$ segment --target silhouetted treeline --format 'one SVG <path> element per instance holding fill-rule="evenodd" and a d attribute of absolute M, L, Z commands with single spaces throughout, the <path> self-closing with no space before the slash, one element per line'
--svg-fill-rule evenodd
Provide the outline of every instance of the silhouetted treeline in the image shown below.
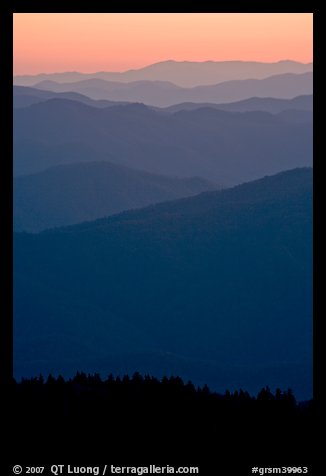
<path fill-rule="evenodd" d="M 19 383 L 14 382 L 12 396 L 14 411 L 15 444 L 19 444 L 21 448 L 48 448 L 55 435 L 55 445 L 70 448 L 72 442 L 82 452 L 94 447 L 99 451 L 109 447 L 115 452 L 124 448 L 136 450 L 153 448 L 187 447 L 191 454 L 191 448 L 221 448 L 249 448 L 256 456 L 267 450 L 271 452 L 283 451 L 288 457 L 294 444 L 295 450 L 294 455 L 306 450 L 311 439 L 313 402 L 297 403 L 291 390 L 273 392 L 266 386 L 255 397 L 242 390 L 220 394 L 211 392 L 207 386 L 196 388 L 191 382 L 185 383 L 178 377 L 158 379 L 136 373 L 132 376 L 116 377 L 110 376 L 103 381 L 98 374 L 90 375 L 78 373 L 74 378 L 67 380 L 50 376 L 45 380 L 42 376 L 30 379 L 24 379 Z"/>
<path fill-rule="evenodd" d="M 14 381 L 15 396 L 20 397 L 38 399 L 44 402 L 54 398 L 59 406 L 60 401 L 74 403 L 78 401 L 83 402 L 83 410 L 85 410 L 94 397 L 98 403 L 105 405 L 107 402 L 116 400 L 120 402 L 152 402 L 163 400 L 165 404 L 176 403 L 211 404 L 236 411 L 246 409 L 262 410 L 266 409 L 280 411 L 286 410 L 287 412 L 304 411 L 310 407 L 311 402 L 298 405 L 291 389 L 284 391 L 277 389 L 274 394 L 267 386 L 260 391 L 256 397 L 242 390 L 232 392 L 228 390 L 223 394 L 210 391 L 207 385 L 195 387 L 192 382 L 185 383 L 180 377 L 164 377 L 160 379 L 147 375 L 143 376 L 136 372 L 132 377 L 128 375 L 114 377 L 111 373 L 104 381 L 98 373 L 87 375 L 83 372 L 77 372 L 76 376 L 67 380 L 60 375 L 56 378 L 50 374 L 45 380 L 42 375 L 28 379 L 24 378 L 18 383 Z"/>

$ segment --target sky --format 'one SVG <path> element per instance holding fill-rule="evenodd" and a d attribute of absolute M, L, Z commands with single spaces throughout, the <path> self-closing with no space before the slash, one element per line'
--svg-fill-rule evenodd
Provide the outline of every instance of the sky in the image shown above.
<path fill-rule="evenodd" d="M 137 69 L 156 62 L 168 60 L 185 61 L 214 61 L 243 60 L 271 62 L 289 59 L 307 63 L 312 61 L 313 27 L 313 13 L 233 13 L 229 14 L 213 13 L 73 13 L 14 13 L 14 75 L 74 71 L 89 73 L 99 71 L 125 71 L 129 69 Z"/>

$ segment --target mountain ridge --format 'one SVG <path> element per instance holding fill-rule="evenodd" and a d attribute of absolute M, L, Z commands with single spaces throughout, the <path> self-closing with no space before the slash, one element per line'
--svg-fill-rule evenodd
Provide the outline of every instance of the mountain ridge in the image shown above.
<path fill-rule="evenodd" d="M 150 81 L 146 80 L 124 83 L 114 82 L 101 79 L 89 79 L 71 83 L 62 83 L 47 81 L 35 84 L 35 88 L 50 90 L 57 92 L 75 92 L 86 95 L 95 100 L 102 100 L 140 102 L 150 106 L 167 107 L 184 102 L 207 102 L 218 103 L 240 101 L 254 96 L 263 97 L 292 98 L 299 95 L 312 94 L 313 86 L 313 73 L 307 72 L 302 74 L 288 73 L 274 75 L 261 79 L 237 79 L 226 81 L 211 85 L 201 85 L 187 88 L 177 86 L 173 83 L 158 81 Z"/>
<path fill-rule="evenodd" d="M 52 99 L 14 110 L 14 175 L 34 173 L 59 163 L 90 161 L 107 161 L 157 174 L 182 177 L 197 176 L 219 182 L 222 186 L 260 177 L 264 175 L 299 166 L 312 165 L 312 123 L 298 123 L 291 121 L 291 117 L 286 120 L 271 114 L 255 112 L 237 113 L 210 108 L 167 114 L 141 104 L 131 104 L 106 108 L 95 108 L 79 102 L 60 99 Z"/>
<path fill-rule="evenodd" d="M 313 64 L 309 63 L 305 64 L 290 60 L 285 60 L 272 63 L 266 63 L 254 61 L 210 61 L 196 62 L 167 60 L 136 69 L 132 69 L 122 72 L 107 72 L 83 73 L 75 72 L 39 74 L 40 75 L 22 75 L 14 77 L 14 83 L 24 85 L 30 85 L 35 84 L 36 79 L 61 78 L 71 81 L 84 77 L 99 77 L 105 79 L 117 79 L 121 81 L 126 81 L 136 79 L 160 79 L 164 78 L 173 82 L 181 86 L 195 86 L 201 84 L 213 84 L 215 79 L 219 81 L 223 81 L 237 78 L 240 79 L 247 79 L 252 75 L 255 77 L 266 77 L 274 73 L 280 72 L 311 71 Z"/>
<path fill-rule="evenodd" d="M 51 91 L 43 90 L 31 87 L 19 86 L 13 85 L 13 104 L 14 108 L 26 107 L 30 106 L 35 103 L 39 102 L 43 102 L 50 99 L 58 98 L 78 101 L 94 107 L 110 107 L 111 105 L 126 104 L 128 103 L 120 103 L 103 100 L 93 100 L 87 96 L 78 93 L 70 92 L 66 92 L 58 93 Z"/>
<path fill-rule="evenodd" d="M 164 213 L 172 204 L 177 208 L 183 209 L 186 204 L 188 212 L 192 211 L 194 214 L 201 213 L 200 207 L 210 198 L 221 202 L 228 201 L 232 196 L 232 203 L 240 202 L 246 206 L 258 201 L 263 202 L 268 202 L 269 198 L 270 190 L 276 184 L 279 186 L 278 191 L 278 200 L 283 200 L 288 192 L 288 189 L 283 185 L 287 183 L 288 176 L 292 179 L 291 188 L 291 192 L 295 194 L 295 190 L 299 190 L 304 186 L 311 189 L 313 167 L 299 167 L 293 169 L 280 172 L 276 174 L 266 175 L 258 179 L 246 181 L 231 187 L 204 191 L 192 197 L 181 197 L 175 200 L 168 200 L 161 203 L 151 204 L 141 209 L 131 210 L 126 210 L 108 217 L 103 217 L 96 220 L 65 227 L 59 227 L 54 230 L 44 230 L 42 233 L 62 232 L 78 230 L 85 230 L 89 227 L 102 227 L 102 225 L 114 223 L 120 220 L 124 221 L 130 219 L 132 223 L 135 217 L 141 213 L 149 216 L 160 212 Z M 253 194 L 244 200 L 238 193 L 247 190 L 251 193 L 253 189 Z M 211 208 L 214 209 L 214 201 Z M 257 193 L 257 188 L 259 191 L 259 196 Z M 199 207 L 194 206 L 196 203 Z"/>
<path fill-rule="evenodd" d="M 71 164 L 58 165 L 37 174 L 15 177 L 14 182 L 14 231 L 22 231 L 37 232 L 45 229 L 87 221 L 109 215 L 115 214 L 127 209 L 140 208 L 150 204 L 196 194 L 202 191 L 217 188 L 217 185 L 199 178 L 181 179 L 155 175 L 106 162 L 84 162 Z"/>
<path fill-rule="evenodd" d="M 251 110 L 263 110 L 272 113 L 277 113 L 288 109 L 307 110 L 312 111 L 313 107 L 313 95 L 297 96 L 293 99 L 263 98 L 253 97 L 240 101 L 219 104 L 215 103 L 181 103 L 165 108 L 156 108 L 156 110 L 165 113 L 172 113 L 182 109 L 185 110 L 197 109 L 201 107 L 209 107 L 231 111 L 239 112 L 243 112 Z M 21 86 L 13 86 L 14 100 L 14 108 L 27 107 L 38 102 L 43 102 L 50 99 L 58 98 L 74 100 L 85 103 L 91 106 L 102 108 L 118 105 L 126 105 L 130 103 L 125 103 L 103 100 L 93 100 L 87 96 L 76 93 L 58 93 L 50 91 Z"/>
<path fill-rule="evenodd" d="M 230 111 L 238 112 L 259 111 L 259 110 L 274 113 L 278 113 L 288 109 L 307 110 L 312 111 L 313 107 L 313 95 L 301 95 L 292 99 L 268 98 L 253 97 L 240 101 L 219 104 L 215 103 L 193 103 L 189 102 L 177 104 L 163 109 L 168 112 L 176 112 L 179 110 L 186 110 L 197 109 L 200 107 L 208 107 Z"/>
<path fill-rule="evenodd" d="M 288 171 L 227 190 L 205 193 L 198 196 L 127 212 L 94 222 L 34 234 L 14 233 L 15 372 L 19 374 L 23 368 L 37 374 L 40 368 L 64 373 L 76 366 L 97 372 L 96 363 L 111 364 L 110 371 L 115 372 L 114 360 L 120 372 L 132 365 L 135 351 L 143 354 L 142 371 L 154 375 L 158 368 L 146 355 L 150 356 L 153 351 L 173 354 L 187 359 L 198 360 L 202 379 L 208 378 L 205 362 L 210 362 L 210 380 L 216 389 L 225 389 L 227 369 L 232 368 L 232 377 L 237 366 L 247 369 L 243 375 L 242 383 L 249 391 L 270 381 L 282 388 L 290 387 L 301 397 L 311 394 L 312 283 L 312 168 Z M 72 338 L 80 350 L 72 364 L 70 342 Z M 212 366 L 220 370 L 215 379 L 212 375 Z M 122 357 L 115 360 L 118 351 Z"/>

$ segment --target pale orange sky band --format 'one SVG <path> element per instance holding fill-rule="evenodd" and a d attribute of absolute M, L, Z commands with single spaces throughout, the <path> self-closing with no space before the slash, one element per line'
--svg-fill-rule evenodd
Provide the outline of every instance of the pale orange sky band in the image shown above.
<path fill-rule="evenodd" d="M 306 63 L 313 61 L 313 15 L 309 13 L 252 14 L 248 13 L 232 14 L 148 13 L 73 14 L 15 13 L 14 18 L 14 74 L 34 74 L 44 72 L 79 71 L 83 72 L 110 71 L 122 71 L 145 66 L 149 64 L 170 59 L 181 61 L 232 60 L 249 60 L 270 62 L 289 59 Z"/>

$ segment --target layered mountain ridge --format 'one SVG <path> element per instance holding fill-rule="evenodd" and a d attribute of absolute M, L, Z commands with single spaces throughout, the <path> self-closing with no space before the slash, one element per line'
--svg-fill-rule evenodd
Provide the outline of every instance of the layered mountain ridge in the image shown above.
<path fill-rule="evenodd" d="M 141 362 L 141 371 L 157 374 L 169 367 L 179 374 L 196 382 L 206 380 L 216 390 L 240 382 L 251 392 L 267 382 L 282 387 L 289 386 L 302 398 L 311 392 L 312 296 L 312 170 L 308 168 L 289 171 L 222 191 L 204 193 L 196 197 L 160 204 L 87 223 L 32 235 L 24 233 L 15 234 L 14 247 L 15 340 L 16 346 L 15 372 L 18 376 L 53 371 L 66 374 L 79 369 L 90 370 L 110 368 L 113 372 L 129 371 Z M 152 360 L 153 352 L 164 357 Z"/>

